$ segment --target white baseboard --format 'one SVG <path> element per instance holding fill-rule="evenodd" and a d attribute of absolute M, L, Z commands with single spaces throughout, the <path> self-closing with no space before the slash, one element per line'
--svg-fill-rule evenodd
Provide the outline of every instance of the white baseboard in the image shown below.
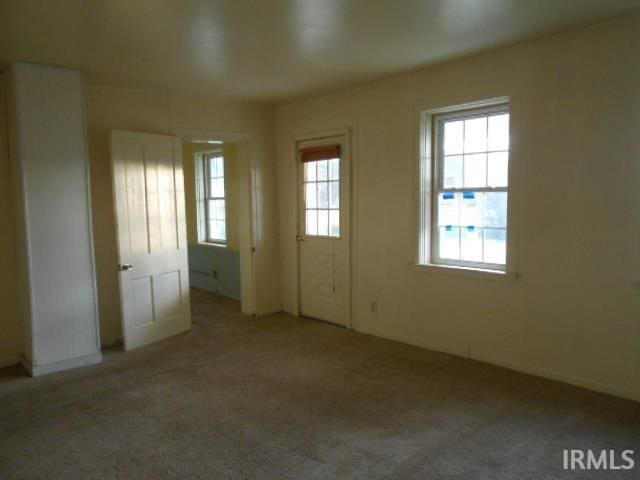
<path fill-rule="evenodd" d="M 21 360 L 23 365 L 27 370 L 31 376 L 36 377 L 52 373 L 90 365 L 102 362 L 102 354 L 98 352 L 98 353 L 88 355 L 46 364 L 36 365 L 32 364 L 29 360 L 23 357 Z"/>
<path fill-rule="evenodd" d="M 473 354 L 469 355 L 467 351 L 446 346 L 423 341 L 421 339 L 409 338 L 369 329 L 365 330 L 356 330 L 363 333 L 400 342 L 406 344 L 470 359 L 495 365 L 512 370 L 561 382 L 591 390 L 631 400 L 640 402 L 640 391 L 634 390 L 619 386 L 586 378 L 578 377 L 560 372 L 551 371 L 534 366 L 504 360 L 500 358 Z"/>

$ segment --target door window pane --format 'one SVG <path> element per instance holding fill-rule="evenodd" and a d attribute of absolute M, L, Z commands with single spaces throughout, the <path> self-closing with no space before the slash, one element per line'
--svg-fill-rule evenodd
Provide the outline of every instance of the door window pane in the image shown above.
<path fill-rule="evenodd" d="M 333 159 L 329 161 L 329 179 L 332 180 L 338 180 L 340 177 L 340 163 L 339 159 Z"/>
<path fill-rule="evenodd" d="M 333 237 L 340 237 L 340 215 L 338 210 L 329 210 L 329 235 Z"/>
<path fill-rule="evenodd" d="M 317 210 L 306 210 L 306 235 L 317 235 Z"/>
<path fill-rule="evenodd" d="M 320 236 L 327 236 L 329 233 L 329 210 L 318 210 L 318 230 L 317 234 Z"/>
<path fill-rule="evenodd" d="M 335 159 L 306 162 L 304 166 L 304 184 L 306 235 L 340 237 L 340 159 Z"/>
<path fill-rule="evenodd" d="M 318 208 L 328 208 L 329 204 L 328 199 L 328 182 L 317 183 L 318 187 Z"/>
<path fill-rule="evenodd" d="M 317 163 L 317 180 L 320 181 L 326 181 L 328 178 L 328 161 L 324 160 L 316 162 L 313 163 Z"/>
<path fill-rule="evenodd" d="M 305 181 L 316 181 L 316 163 L 318 162 L 306 162 L 305 164 L 304 162 L 305 168 Z"/>
<path fill-rule="evenodd" d="M 305 185 L 305 202 L 306 208 L 317 208 L 316 183 L 312 182 Z"/>
<path fill-rule="evenodd" d="M 332 182 L 329 184 L 330 190 L 330 196 L 329 207 L 333 209 L 335 209 L 339 208 L 339 197 L 340 199 L 339 193 L 340 195 L 339 188 L 339 182 L 335 181 L 337 182 Z"/>

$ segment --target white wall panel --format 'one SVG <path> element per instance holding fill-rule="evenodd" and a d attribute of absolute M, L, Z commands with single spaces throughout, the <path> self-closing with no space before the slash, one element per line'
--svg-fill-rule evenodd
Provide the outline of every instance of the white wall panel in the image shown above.
<path fill-rule="evenodd" d="M 22 273 L 23 315 L 26 365 L 35 373 L 63 369 L 72 364 L 99 361 L 99 336 L 88 180 L 88 165 L 83 98 L 83 80 L 79 71 L 22 63 L 11 64 L 7 72 L 8 84 L 11 165 L 18 249 L 18 262 Z"/>

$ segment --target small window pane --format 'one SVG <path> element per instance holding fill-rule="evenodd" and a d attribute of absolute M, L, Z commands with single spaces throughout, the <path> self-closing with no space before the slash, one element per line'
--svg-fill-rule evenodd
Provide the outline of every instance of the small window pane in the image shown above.
<path fill-rule="evenodd" d="M 224 241 L 226 240 L 226 226 L 224 220 L 216 220 L 216 239 Z"/>
<path fill-rule="evenodd" d="M 472 226 L 463 226 L 461 229 L 461 259 L 466 261 L 477 262 L 482 262 L 483 258 L 482 229 Z"/>
<path fill-rule="evenodd" d="M 338 180 L 339 178 L 340 163 L 339 159 L 333 159 L 329 161 L 329 179 L 332 180 Z"/>
<path fill-rule="evenodd" d="M 317 180 L 321 181 L 329 179 L 328 178 L 328 161 L 324 160 L 317 162 Z"/>
<path fill-rule="evenodd" d="M 488 150 L 492 151 L 497 150 L 508 150 L 509 146 L 509 114 L 502 114 L 489 117 L 488 122 Z"/>
<path fill-rule="evenodd" d="M 318 183 L 318 208 L 328 208 L 328 194 L 329 196 L 328 187 L 328 183 L 324 182 L 322 183 Z"/>
<path fill-rule="evenodd" d="M 328 226 L 329 224 L 329 219 L 328 210 L 318 210 L 318 235 L 323 236 L 328 236 L 329 232 Z"/>
<path fill-rule="evenodd" d="M 306 210 L 306 235 L 317 235 L 317 210 Z"/>
<path fill-rule="evenodd" d="M 210 186 L 209 197 L 225 197 L 224 186 L 224 178 L 214 178 L 210 180 Z"/>
<path fill-rule="evenodd" d="M 464 123 L 464 153 L 481 152 L 486 151 L 487 145 L 487 117 L 480 117 L 467 120 Z"/>
<path fill-rule="evenodd" d="M 463 156 L 460 155 L 456 156 L 445 156 L 444 159 L 443 184 L 443 188 L 459 188 L 463 187 Z"/>
<path fill-rule="evenodd" d="M 316 183 L 307 183 L 305 186 L 305 202 L 306 208 L 317 208 Z"/>
<path fill-rule="evenodd" d="M 481 227 L 483 223 L 483 209 L 484 193 L 480 192 L 464 192 L 460 201 L 460 225 L 464 227 L 472 226 L 475 227 Z"/>
<path fill-rule="evenodd" d="M 488 165 L 487 182 L 489 187 L 506 187 L 508 184 L 508 152 L 496 152 L 488 154 Z"/>
<path fill-rule="evenodd" d="M 451 225 L 455 226 L 459 226 L 459 198 L 460 194 L 454 193 L 443 193 L 438 196 L 438 225 L 443 226 Z"/>
<path fill-rule="evenodd" d="M 209 219 L 225 220 L 225 200 L 209 200 Z"/>
<path fill-rule="evenodd" d="M 223 157 L 211 157 L 210 162 L 210 178 L 219 177 L 224 177 L 224 164 Z"/>
<path fill-rule="evenodd" d="M 464 184 L 465 188 L 486 187 L 486 154 L 464 155 Z"/>
<path fill-rule="evenodd" d="M 335 181 L 337 182 L 332 182 L 329 184 L 330 188 L 330 194 L 329 207 L 331 208 L 335 208 L 335 209 L 339 208 L 339 182 Z"/>
<path fill-rule="evenodd" d="M 488 227 L 497 227 L 506 228 L 507 224 L 507 192 L 489 192 L 485 194 L 485 204 L 484 225 Z"/>
<path fill-rule="evenodd" d="M 504 265 L 506 262 L 506 229 L 484 229 L 484 262 L 488 263 Z"/>
<path fill-rule="evenodd" d="M 226 237 L 225 224 L 224 220 L 218 220 L 214 219 L 209 221 L 209 233 L 210 237 L 209 240 L 226 241 Z"/>
<path fill-rule="evenodd" d="M 463 135 L 464 121 L 454 121 L 452 122 L 446 122 L 444 126 L 444 155 L 460 154 L 463 153 Z"/>
<path fill-rule="evenodd" d="M 305 180 L 308 181 L 315 181 L 316 179 L 316 170 L 317 162 L 306 162 L 305 164 L 304 162 L 305 170 Z"/>
<path fill-rule="evenodd" d="M 330 210 L 329 215 L 329 235 L 333 237 L 340 237 L 340 231 L 339 210 Z"/>
<path fill-rule="evenodd" d="M 460 258 L 460 231 L 459 227 L 449 226 L 439 227 L 439 256 L 444 259 L 459 260 Z"/>

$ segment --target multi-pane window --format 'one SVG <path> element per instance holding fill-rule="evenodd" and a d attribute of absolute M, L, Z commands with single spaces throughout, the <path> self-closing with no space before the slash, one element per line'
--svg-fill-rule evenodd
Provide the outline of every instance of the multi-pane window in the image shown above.
<path fill-rule="evenodd" d="M 433 263 L 505 270 L 507 247 L 508 166 L 509 160 L 509 115 L 508 104 L 433 116 L 433 144 L 435 153 L 434 174 L 431 256 Z"/>
<path fill-rule="evenodd" d="M 206 241 L 214 243 L 226 243 L 226 208 L 225 195 L 224 172 L 224 158 L 222 153 L 204 154 L 202 163 L 204 171 L 203 173 L 205 194 L 205 211 Z"/>
<path fill-rule="evenodd" d="M 340 162 L 339 157 L 327 160 L 309 161 L 304 163 L 304 176 L 303 185 L 304 189 L 306 234 L 313 236 L 340 237 Z"/>

